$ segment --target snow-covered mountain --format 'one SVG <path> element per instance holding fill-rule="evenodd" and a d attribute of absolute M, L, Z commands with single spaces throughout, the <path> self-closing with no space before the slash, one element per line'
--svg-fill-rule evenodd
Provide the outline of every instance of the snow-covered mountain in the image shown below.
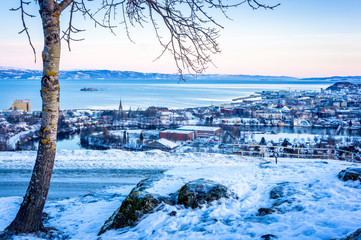
<path fill-rule="evenodd" d="M 64 80 L 89 79 L 115 79 L 113 80 L 122 79 L 142 79 L 146 80 L 179 79 L 179 75 L 175 74 L 150 73 L 146 73 L 130 71 L 100 70 L 70 70 L 68 71 L 60 71 L 60 78 Z M 199 74 L 196 78 L 200 80 L 235 80 L 257 82 L 262 82 L 266 81 L 275 82 L 284 82 L 301 81 L 306 83 L 311 82 L 335 82 L 342 81 L 361 82 L 361 76 L 340 77 L 314 78 L 308 78 L 302 79 L 284 76 L 271 76 L 249 75 L 212 74 Z M 0 67 L 0 79 L 41 79 L 42 72 L 39 70 L 32 70 Z M 188 74 L 184 75 L 185 79 L 194 79 L 195 76 Z"/>
<path fill-rule="evenodd" d="M 177 75 L 168 74 L 152 73 L 144 73 L 128 71 L 122 71 L 100 70 L 73 70 L 71 71 L 60 71 L 59 76 L 60 78 L 65 80 L 86 79 L 163 79 L 178 78 Z M 39 70 L 28 70 L 22 69 L 4 68 L 0 68 L 0 79 L 41 79 L 42 72 Z"/>

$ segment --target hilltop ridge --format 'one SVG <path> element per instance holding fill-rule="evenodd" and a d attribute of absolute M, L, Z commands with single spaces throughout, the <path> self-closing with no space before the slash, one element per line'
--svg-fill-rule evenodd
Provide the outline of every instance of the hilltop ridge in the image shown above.
<path fill-rule="evenodd" d="M 118 79 L 137 80 L 141 79 L 156 80 L 175 80 L 179 79 L 179 75 L 175 74 L 153 73 L 147 73 L 132 71 L 104 70 L 68 70 L 66 71 L 59 71 L 59 77 L 63 80 L 94 79 Z M 338 76 L 319 78 L 299 78 L 284 76 L 271 76 L 253 75 L 231 74 L 201 74 L 196 76 L 188 74 L 184 74 L 185 79 L 210 80 L 237 80 L 257 82 L 270 81 L 290 82 L 295 81 L 304 81 L 305 83 L 312 82 L 330 82 L 328 83 L 346 81 L 356 83 L 361 83 L 361 76 Z M 41 79 L 42 71 L 38 70 L 21 69 L 13 68 L 0 67 L 0 79 Z"/>
<path fill-rule="evenodd" d="M 361 84 L 354 84 L 350 82 L 346 82 L 345 81 L 341 82 L 338 82 L 328 87 L 326 90 L 337 91 L 339 91 L 343 89 L 354 90 L 359 89 L 361 88 Z"/>

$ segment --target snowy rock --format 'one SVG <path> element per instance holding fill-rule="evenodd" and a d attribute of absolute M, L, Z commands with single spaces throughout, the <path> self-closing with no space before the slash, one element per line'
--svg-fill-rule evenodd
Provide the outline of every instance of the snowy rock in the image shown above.
<path fill-rule="evenodd" d="M 169 213 L 169 216 L 176 216 L 177 214 L 177 212 L 175 211 L 173 211 Z"/>
<path fill-rule="evenodd" d="M 98 234 L 99 235 L 110 229 L 117 229 L 127 227 L 132 227 L 136 225 L 145 215 L 153 212 L 165 199 L 165 198 L 155 194 L 151 194 L 147 191 L 152 185 L 155 180 L 154 178 L 150 178 L 141 181 L 137 184 L 126 198 L 122 203 L 119 209 L 116 210 L 113 214 L 104 224 Z"/>
<path fill-rule="evenodd" d="M 287 199 L 281 198 L 279 199 L 278 199 L 274 202 L 272 206 L 274 207 L 281 206 L 283 204 L 289 204 L 289 205 L 293 203 L 296 199 L 294 198 Z"/>
<path fill-rule="evenodd" d="M 357 180 L 361 182 L 361 168 L 348 168 L 346 169 L 341 171 L 338 175 L 338 176 L 341 180 L 346 181 L 350 180 L 355 181 Z"/>
<path fill-rule="evenodd" d="M 257 216 L 264 216 L 270 214 L 271 214 L 276 211 L 270 208 L 260 208 L 259 210 L 258 208 L 258 212 Z"/>
<path fill-rule="evenodd" d="M 268 161 L 267 162 L 263 162 L 259 164 L 259 167 L 262 168 L 270 168 L 272 163 L 273 162 Z"/>
<path fill-rule="evenodd" d="M 340 239 L 343 240 L 360 240 L 361 238 L 361 228 L 357 230 L 353 233 L 344 238 Z"/>
<path fill-rule="evenodd" d="M 280 183 L 271 189 L 270 194 L 270 198 L 275 200 L 270 208 L 262 208 L 258 209 L 257 217 L 258 216 L 263 216 L 274 213 L 274 212 L 281 213 L 285 213 L 291 211 L 301 211 L 304 209 L 301 205 L 295 205 L 300 202 L 296 197 L 293 196 L 299 192 L 294 188 L 297 186 L 297 182 L 292 184 L 289 182 L 284 182 Z M 302 185 L 298 187 L 304 187 Z"/>
<path fill-rule="evenodd" d="M 180 190 L 175 193 L 173 193 L 166 197 L 151 193 L 148 190 L 152 188 L 154 181 L 160 180 L 157 178 L 151 178 L 143 180 L 137 184 L 137 185 L 124 200 L 121 205 L 104 224 L 98 234 L 98 236 L 111 229 L 117 229 L 136 226 L 146 215 L 156 211 L 158 206 L 162 203 L 173 205 L 177 202 L 188 208 L 189 207 L 194 209 L 201 206 L 201 204 L 217 200 L 223 197 L 228 198 L 235 195 L 234 193 L 230 193 L 227 187 L 209 180 L 201 179 L 192 181 L 184 185 Z M 177 216 L 175 211 L 170 213 L 170 216 Z"/>
<path fill-rule="evenodd" d="M 270 198 L 273 199 L 277 199 L 287 197 L 292 195 L 295 194 L 295 190 L 288 182 L 284 182 L 279 184 L 275 187 L 271 189 L 270 194 Z"/>
<path fill-rule="evenodd" d="M 224 186 L 213 181 L 203 179 L 199 179 L 190 182 L 186 184 L 179 190 L 178 199 L 178 204 L 184 205 L 187 209 L 190 207 L 194 209 L 196 208 L 200 208 L 202 204 L 203 204 L 224 198 L 234 197 L 235 195 L 229 191 L 227 187 Z"/>
<path fill-rule="evenodd" d="M 265 234 L 267 235 L 263 235 L 262 234 L 261 239 L 268 240 L 277 239 L 277 236 L 276 236 L 272 234 Z"/>

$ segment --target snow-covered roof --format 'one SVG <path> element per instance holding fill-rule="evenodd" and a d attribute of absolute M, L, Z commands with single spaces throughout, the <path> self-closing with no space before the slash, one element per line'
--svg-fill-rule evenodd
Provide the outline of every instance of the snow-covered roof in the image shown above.
<path fill-rule="evenodd" d="M 126 130 L 127 133 L 132 134 L 140 134 L 144 131 L 141 129 L 136 129 L 134 130 Z"/>
<path fill-rule="evenodd" d="M 195 131 L 193 130 L 182 130 L 177 129 L 173 130 L 166 130 L 161 132 L 166 133 L 172 133 L 187 134 L 192 133 Z"/>
<path fill-rule="evenodd" d="M 201 126 L 184 126 L 177 129 L 179 130 L 183 130 L 204 131 L 214 131 L 221 130 L 221 128 L 217 127 Z"/>
<path fill-rule="evenodd" d="M 162 139 L 156 140 L 156 141 L 161 144 L 171 149 L 178 147 L 178 144 L 175 143 L 171 141 L 164 138 L 160 138 Z"/>
<path fill-rule="evenodd" d="M 82 114 L 87 113 L 91 115 L 93 114 L 93 111 L 88 109 L 84 110 L 76 110 L 79 112 L 84 113 Z"/>
<path fill-rule="evenodd" d="M 169 112 L 168 112 L 164 111 L 166 112 L 161 112 L 161 115 L 165 116 L 169 116 L 173 113 Z"/>

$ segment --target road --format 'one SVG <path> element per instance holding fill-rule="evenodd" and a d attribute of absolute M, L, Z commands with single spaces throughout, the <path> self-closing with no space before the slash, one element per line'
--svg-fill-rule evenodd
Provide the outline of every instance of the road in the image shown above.
<path fill-rule="evenodd" d="M 88 193 L 89 191 L 106 186 L 113 186 L 136 185 L 140 180 L 160 173 L 162 170 L 127 169 L 55 169 L 53 173 L 51 184 L 48 196 L 48 200 L 62 199 L 69 198 Z M 24 196 L 27 187 L 31 176 L 31 170 L 27 169 L 0 169 L 0 197 L 20 196 Z"/>

